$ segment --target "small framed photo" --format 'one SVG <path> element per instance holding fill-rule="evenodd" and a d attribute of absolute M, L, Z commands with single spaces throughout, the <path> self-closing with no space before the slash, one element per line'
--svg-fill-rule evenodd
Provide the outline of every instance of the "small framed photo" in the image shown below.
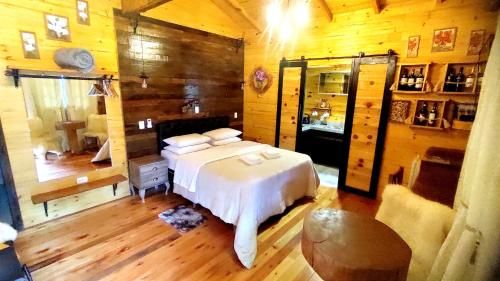
<path fill-rule="evenodd" d="M 471 33 L 470 38 L 467 55 L 479 55 L 483 47 L 486 35 L 486 30 L 482 29 L 484 30 L 472 30 Z"/>
<path fill-rule="evenodd" d="M 409 58 L 413 58 L 418 56 L 418 53 L 420 41 L 420 36 L 410 36 L 408 39 L 407 53 L 407 57 Z"/>
<path fill-rule="evenodd" d="M 85 0 L 77 0 L 77 20 L 79 24 L 90 25 L 90 19 L 89 6 L 87 1 Z"/>
<path fill-rule="evenodd" d="M 454 28 L 449 28 L 434 30 L 432 46 L 431 52 L 440 52 L 453 51 L 454 49 L 457 31 L 457 27 L 452 27 Z"/>
<path fill-rule="evenodd" d="M 26 31 L 20 31 L 21 40 L 23 49 L 24 57 L 28 59 L 40 59 L 38 44 L 36 36 L 36 34 L 32 32 Z"/>
<path fill-rule="evenodd" d="M 64 41 L 71 41 L 70 31 L 69 26 L 69 21 L 67 17 L 50 14 L 45 14 L 47 37 L 48 39 Z"/>

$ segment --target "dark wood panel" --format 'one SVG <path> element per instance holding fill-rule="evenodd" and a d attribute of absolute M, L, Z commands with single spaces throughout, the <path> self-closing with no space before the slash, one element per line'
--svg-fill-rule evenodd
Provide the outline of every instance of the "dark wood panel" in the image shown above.
<path fill-rule="evenodd" d="M 123 15 L 119 11 L 115 11 L 115 23 L 117 39 L 120 79 L 127 149 L 128 157 L 135 157 L 157 153 L 156 137 L 154 129 L 139 130 L 137 122 L 151 117 L 153 124 L 168 120 L 184 118 L 196 118 L 206 116 L 230 116 L 232 127 L 241 129 L 243 113 L 243 91 L 241 87 L 243 76 L 244 51 L 240 40 L 230 38 L 141 16 L 139 20 L 138 34 L 134 34 L 130 19 Z M 181 109 L 190 99 L 199 99 L 201 112 L 197 115 L 182 114 Z M 143 89 L 139 77 L 143 67 L 142 57 L 144 60 L 144 69 L 148 77 L 148 88 Z M 238 112 L 238 119 L 233 118 L 234 112 Z M 142 48 L 140 34 L 144 34 Z"/>

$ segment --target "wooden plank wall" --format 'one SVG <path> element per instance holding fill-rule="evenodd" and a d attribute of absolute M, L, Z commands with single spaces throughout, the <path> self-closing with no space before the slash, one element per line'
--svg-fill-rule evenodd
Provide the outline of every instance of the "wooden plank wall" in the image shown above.
<path fill-rule="evenodd" d="M 53 61 L 53 52 L 59 47 L 81 47 L 89 49 L 95 56 L 97 67 L 95 73 L 117 74 L 118 69 L 116 55 L 116 44 L 113 25 L 112 8 L 119 7 L 119 1 L 107 1 L 89 0 L 91 25 L 79 25 L 76 20 L 76 1 L 42 0 L 0 1 L 0 17 L 4 23 L 1 28 L 0 51 L 0 69 L 4 70 L 7 66 L 15 68 L 51 71 L 63 71 Z M 113 163 L 112 167 L 38 184 L 37 179 L 24 103 L 22 88 L 15 88 L 11 79 L 2 75 L 0 81 L 0 116 L 22 215 L 24 223 L 27 227 L 123 197 L 128 194 L 128 186 L 125 182 L 119 185 L 116 198 L 113 194 L 110 186 L 77 195 L 49 202 L 49 218 L 45 217 L 42 204 L 34 205 L 31 201 L 31 194 L 62 188 L 76 184 L 76 177 L 86 175 L 90 181 L 118 174 L 127 175 L 127 171 L 123 124 L 120 98 L 107 98 L 106 105 Z M 69 18 L 72 42 L 55 41 L 47 39 L 44 23 L 44 12 L 65 16 Z M 22 50 L 19 29 L 36 32 L 40 51 L 40 59 L 24 59 Z"/>
<path fill-rule="evenodd" d="M 243 112 L 243 92 L 241 85 L 243 78 L 243 62 L 244 50 L 240 40 L 230 38 L 161 21 L 156 19 L 141 17 L 139 21 L 138 34 L 134 35 L 130 19 L 117 12 L 115 19 L 125 127 L 128 157 L 136 157 L 157 153 L 156 133 L 154 129 L 139 130 L 137 122 L 151 117 L 153 124 L 163 121 L 184 118 L 194 118 L 208 116 L 231 116 L 231 127 L 242 128 Z M 200 99 L 200 114 L 182 114 L 181 109 L 191 99 Z M 142 89 L 139 77 L 142 70 L 142 56 L 144 56 L 144 70 L 149 77 L 147 89 Z M 141 53 L 141 38 L 139 34 L 145 34 L 143 38 L 144 54 Z M 238 112 L 238 117 L 234 118 L 234 112 Z"/>
<path fill-rule="evenodd" d="M 279 62 L 282 57 L 292 58 L 354 55 L 361 51 L 368 54 L 379 53 L 386 53 L 388 49 L 394 49 L 399 55 L 398 62 L 416 63 L 421 62 L 477 61 L 477 56 L 466 56 L 471 30 L 484 29 L 490 34 L 494 33 L 496 26 L 497 12 L 490 12 L 483 9 L 486 0 L 475 1 L 471 0 L 450 0 L 439 3 L 430 0 L 416 1 L 386 0 L 380 14 L 375 14 L 370 4 L 356 9 L 344 8 L 340 5 L 334 10 L 333 21 L 329 23 L 317 1 L 311 1 L 312 13 L 310 22 L 307 28 L 297 36 L 296 40 L 283 46 L 279 44 L 278 38 L 270 37 L 268 33 L 258 34 L 247 29 L 245 40 L 245 78 L 256 66 L 262 66 L 269 70 L 277 80 L 279 67 Z M 435 146 L 465 149 L 469 132 L 455 130 L 448 132 L 430 132 L 422 130 L 412 130 L 405 125 L 389 123 L 388 127 L 380 179 L 379 187 L 385 186 L 389 174 L 398 170 L 401 166 L 405 168 L 405 183 L 413 160 L 417 154 L 423 155 L 428 147 Z M 277 81 L 264 95 L 258 96 L 249 86 L 245 87 L 244 107 L 244 134 L 254 138 L 261 142 L 273 144 L 274 140 L 277 93 Z M 433 30 L 447 27 L 458 27 L 455 50 L 448 52 L 430 53 Z M 252 17 L 265 21 L 264 5 L 266 1 L 261 0 L 249 1 L 240 0 L 241 4 Z M 406 58 L 407 38 L 414 35 L 421 35 L 419 54 L 418 58 Z M 328 1 L 337 4 L 341 1 Z"/>

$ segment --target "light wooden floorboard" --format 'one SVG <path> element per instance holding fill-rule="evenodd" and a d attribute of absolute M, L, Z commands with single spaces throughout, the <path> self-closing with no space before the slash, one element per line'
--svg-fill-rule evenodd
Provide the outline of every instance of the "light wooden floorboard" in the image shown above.
<path fill-rule="evenodd" d="M 341 193 L 334 189 L 320 187 L 316 200 L 300 199 L 283 214 L 269 219 L 259 228 L 257 256 L 253 267 L 248 270 L 241 265 L 233 249 L 234 235 L 233 227 L 216 218 L 206 209 L 200 207 L 196 208 L 207 217 L 206 223 L 185 234 L 180 234 L 172 227 L 160 220 L 157 216 L 160 212 L 178 205 L 188 203 L 185 199 L 173 194 L 167 195 L 157 194 L 147 197 L 145 205 L 136 197 L 129 197 L 42 225 L 25 230 L 16 242 L 16 247 L 22 261 L 32 269 L 35 280 L 204 280 L 241 280 L 281 280 L 314 281 L 321 280 L 308 265 L 301 253 L 300 243 L 303 217 L 313 209 L 321 207 L 339 208 L 354 211 L 372 217 L 378 207 L 378 202 L 350 194 Z"/>

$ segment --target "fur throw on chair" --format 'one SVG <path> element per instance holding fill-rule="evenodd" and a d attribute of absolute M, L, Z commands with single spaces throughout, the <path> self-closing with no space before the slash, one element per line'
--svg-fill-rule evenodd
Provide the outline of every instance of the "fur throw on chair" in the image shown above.
<path fill-rule="evenodd" d="M 412 258 L 410 264 L 407 281 L 422 281 L 427 279 L 437 255 L 451 228 L 455 214 L 453 210 L 447 206 L 425 199 L 413 193 L 406 187 L 399 185 L 387 185 L 382 196 L 382 203 L 376 215 L 376 219 L 386 224 L 399 234 L 404 241 L 408 244 L 412 251 Z"/>
<path fill-rule="evenodd" d="M 9 241 L 14 241 L 17 237 L 17 231 L 9 225 L 4 223 L 1 223 L 0 221 L 0 243 L 3 243 Z"/>

